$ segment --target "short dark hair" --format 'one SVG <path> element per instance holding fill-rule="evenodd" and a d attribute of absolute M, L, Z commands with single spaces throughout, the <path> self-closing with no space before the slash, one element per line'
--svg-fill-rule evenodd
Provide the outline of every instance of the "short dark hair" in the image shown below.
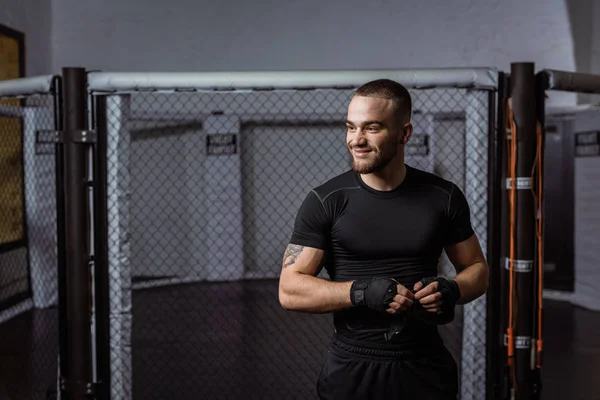
<path fill-rule="evenodd" d="M 409 122 L 412 111 L 412 101 L 409 91 L 401 84 L 395 81 L 388 79 L 378 79 L 366 83 L 359 87 L 354 94 L 354 96 L 374 97 L 390 99 L 396 104 L 397 111 L 401 120 Z"/>

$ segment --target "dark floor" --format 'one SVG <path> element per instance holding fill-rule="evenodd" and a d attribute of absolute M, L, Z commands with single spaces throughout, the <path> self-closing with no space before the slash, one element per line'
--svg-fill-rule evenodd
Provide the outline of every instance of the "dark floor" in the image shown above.
<path fill-rule="evenodd" d="M 193 284 L 136 291 L 133 298 L 134 321 L 133 330 L 133 399 L 151 400 L 156 399 L 310 399 L 314 398 L 314 385 L 331 332 L 331 324 L 329 315 L 315 315 L 284 312 L 277 306 L 276 281 L 233 284 Z M 548 299 L 545 303 L 546 319 L 545 336 L 544 399 L 600 399 L 600 313 L 595 313 Z M 0 400 L 46 399 L 46 390 L 52 390 L 56 379 L 57 324 L 55 309 L 25 313 L 0 326 Z"/>

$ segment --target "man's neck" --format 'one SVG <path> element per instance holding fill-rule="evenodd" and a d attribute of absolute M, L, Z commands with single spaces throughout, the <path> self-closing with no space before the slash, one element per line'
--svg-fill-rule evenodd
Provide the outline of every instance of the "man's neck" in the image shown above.
<path fill-rule="evenodd" d="M 364 183 L 375 190 L 384 191 L 390 191 L 401 185 L 406 176 L 406 167 L 402 158 L 398 160 L 394 160 L 384 167 L 384 169 L 378 172 L 370 174 L 361 174 L 361 177 Z"/>

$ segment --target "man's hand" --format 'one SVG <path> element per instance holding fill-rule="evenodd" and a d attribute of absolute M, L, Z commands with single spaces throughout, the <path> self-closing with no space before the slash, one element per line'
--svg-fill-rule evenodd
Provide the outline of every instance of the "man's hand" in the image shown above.
<path fill-rule="evenodd" d="M 429 312 L 435 313 L 453 308 L 461 297 L 460 290 L 457 282 L 453 280 L 449 280 L 442 277 L 436 277 L 434 278 L 425 278 L 415 284 L 414 288 L 415 292 L 415 299 Z"/>
<path fill-rule="evenodd" d="M 441 309 L 443 303 L 442 299 L 442 295 L 439 291 L 439 282 L 435 281 L 424 287 L 423 281 L 418 281 L 414 286 L 415 295 L 415 300 L 419 302 L 426 311 L 433 313 L 438 313 Z"/>
<path fill-rule="evenodd" d="M 353 305 L 358 306 L 365 306 L 372 309 L 383 312 L 384 311 L 390 314 L 396 314 L 404 312 L 412 307 L 414 298 L 413 294 L 405 287 L 392 278 L 373 278 L 369 279 L 358 280 L 353 283 L 351 289 L 351 300 Z"/>
<path fill-rule="evenodd" d="M 386 311 L 393 300 L 397 293 L 396 286 L 397 282 L 390 278 L 385 278 L 377 277 L 379 278 L 359 279 L 353 282 L 350 289 L 350 298 L 353 305 L 360 307 L 365 307 L 382 312 Z"/>
<path fill-rule="evenodd" d="M 412 292 L 404 286 L 398 283 L 397 288 L 397 293 L 394 297 L 387 310 L 388 314 L 397 314 L 405 312 L 412 308 L 415 298 Z"/>

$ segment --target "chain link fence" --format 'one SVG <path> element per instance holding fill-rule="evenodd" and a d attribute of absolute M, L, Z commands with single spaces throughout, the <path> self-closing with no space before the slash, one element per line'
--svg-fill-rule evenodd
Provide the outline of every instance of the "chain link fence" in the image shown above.
<path fill-rule="evenodd" d="M 333 329 L 331 316 L 284 312 L 278 303 L 278 276 L 297 210 L 308 191 L 352 167 L 345 141 L 345 115 L 353 91 L 348 89 L 203 91 L 145 91 L 95 92 L 94 102 L 104 104 L 96 118 L 107 120 L 108 256 L 110 278 L 111 363 L 112 399 L 141 399 L 186 398 L 225 399 L 241 397 L 261 399 L 316 398 L 315 385 Z M 455 182 L 465 193 L 471 207 L 473 225 L 486 252 L 487 232 L 487 150 L 491 104 L 488 91 L 451 88 L 412 89 L 414 135 L 406 150 L 408 164 Z M 439 329 L 460 368 L 462 399 L 485 398 L 485 297 L 466 306 L 458 306 L 456 321 Z M 439 264 L 440 275 L 452 276 L 456 273 L 444 255 Z"/>
<path fill-rule="evenodd" d="M 13 399 L 43 399 L 55 392 L 58 364 L 59 334 L 57 306 L 58 297 L 56 212 L 54 134 L 57 110 L 53 88 L 56 82 L 53 77 L 36 78 L 2 82 L 0 86 L 0 339 L 0 398 Z M 32 82 L 40 82 L 49 90 L 33 94 L 29 92 Z M 11 95 L 3 97 L 6 85 L 11 85 Z"/>

